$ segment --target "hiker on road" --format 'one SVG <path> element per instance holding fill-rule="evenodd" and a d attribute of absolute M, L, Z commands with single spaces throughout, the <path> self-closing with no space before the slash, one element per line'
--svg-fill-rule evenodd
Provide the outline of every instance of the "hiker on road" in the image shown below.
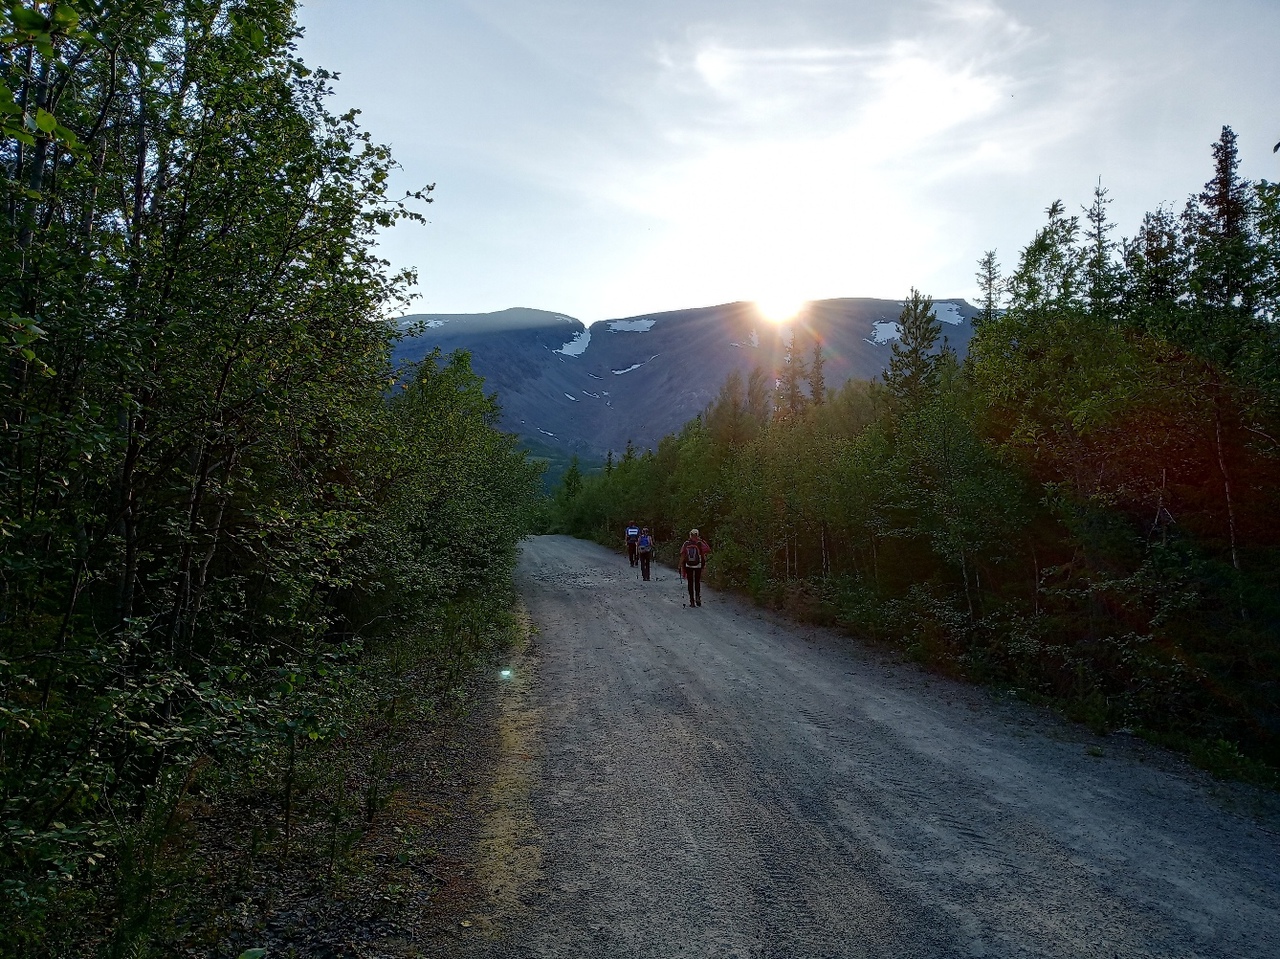
<path fill-rule="evenodd" d="M 697 528 L 690 530 L 689 537 L 681 547 L 678 567 L 682 576 L 686 578 L 689 596 L 689 607 L 701 606 L 700 590 L 702 573 L 710 547 L 700 536 Z"/>
<path fill-rule="evenodd" d="M 637 544 L 641 531 L 634 521 L 627 524 L 625 534 L 628 556 L 631 567 L 638 566 L 637 549 Z"/>
<path fill-rule="evenodd" d="M 643 527 L 637 541 L 637 549 L 643 581 L 650 581 L 651 563 L 654 546 L 653 538 L 648 527 Z"/>

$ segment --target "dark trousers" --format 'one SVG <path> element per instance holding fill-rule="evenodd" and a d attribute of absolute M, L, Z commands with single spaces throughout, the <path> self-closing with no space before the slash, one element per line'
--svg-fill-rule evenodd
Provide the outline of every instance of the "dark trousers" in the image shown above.
<path fill-rule="evenodd" d="M 627 544 L 628 557 L 631 567 L 637 565 L 637 544 L 629 540 Z"/>
<path fill-rule="evenodd" d="M 686 567 L 685 571 L 689 595 L 689 606 L 700 605 L 700 584 L 702 571 L 702 567 L 698 567 L 694 568 Z"/>
<path fill-rule="evenodd" d="M 651 568 L 651 552 L 642 550 L 639 554 L 639 558 L 643 581 L 649 581 Z"/>

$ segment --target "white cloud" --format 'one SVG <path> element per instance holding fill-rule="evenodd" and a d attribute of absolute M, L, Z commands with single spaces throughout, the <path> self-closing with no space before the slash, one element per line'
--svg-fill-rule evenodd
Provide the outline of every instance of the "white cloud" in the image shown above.
<path fill-rule="evenodd" d="M 746 298 L 801 299 L 850 294 L 896 295 L 950 257 L 952 218 L 946 207 L 931 208 L 928 189 L 941 190 L 976 169 L 1016 168 L 1060 135 L 1048 120 L 1030 121 L 1010 105 L 1019 86 L 1007 61 L 1034 40 L 1029 31 L 991 3 L 936 4 L 915 35 L 859 46 L 736 46 L 712 37 L 701 37 L 682 50 L 666 48 L 655 62 L 660 88 L 671 91 L 656 134 L 670 148 L 665 159 L 605 170 L 595 189 L 630 214 L 652 217 L 658 224 L 652 243 L 609 283 L 638 297 L 659 278 L 675 304 Z M 997 55 L 987 46 L 994 36 L 1004 44 Z"/>
<path fill-rule="evenodd" d="M 395 146 L 407 187 L 438 182 L 430 225 L 393 230 L 383 252 L 395 263 L 420 267 L 428 312 L 470 312 L 521 304 L 566 311 L 589 321 L 764 295 L 781 301 L 835 295 L 902 296 L 912 284 L 940 297 L 973 294 L 974 262 L 993 247 L 1008 267 L 1033 233 L 1051 199 L 1084 204 L 1098 175 L 1111 190 L 1121 232 L 1131 233 L 1142 212 L 1164 201 L 1177 205 L 1210 175 L 1208 146 L 1225 122 L 1241 133 L 1245 175 L 1277 179 L 1275 110 L 1256 92 L 1280 85 L 1280 62 L 1272 54 L 1280 13 L 1275 0 L 1200 0 L 1174 5 L 1088 0 L 1059 5 L 1033 0 L 813 0 L 782 6 L 770 0 L 656 0 L 643 5 L 602 4 L 595 0 L 454 0 L 440 5 L 401 0 L 367 0 L 369 20 L 398 24 L 391 34 L 351 34 L 346 3 L 312 0 L 303 7 L 307 59 L 343 71 L 337 106 L 360 105 L 373 136 Z"/>

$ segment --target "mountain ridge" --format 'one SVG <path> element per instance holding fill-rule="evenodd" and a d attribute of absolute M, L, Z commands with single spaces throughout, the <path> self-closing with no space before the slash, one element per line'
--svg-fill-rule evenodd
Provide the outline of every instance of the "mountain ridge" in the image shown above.
<path fill-rule="evenodd" d="M 771 372 L 781 367 L 790 338 L 797 338 L 807 356 L 815 338 L 823 344 L 825 382 L 833 390 L 852 378 L 875 379 L 887 368 L 902 301 L 853 297 L 812 301 L 791 321 L 782 325 L 765 320 L 753 303 L 738 302 L 597 321 L 590 326 L 564 313 L 519 307 L 485 314 L 418 314 L 400 318 L 405 333 L 392 354 L 396 363 L 420 361 L 437 347 L 446 353 L 461 349 L 471 352 L 472 365 L 502 406 L 501 426 L 537 448 L 590 458 L 625 449 L 628 440 L 643 451 L 706 409 L 733 368 L 745 374 L 757 365 Z M 965 355 L 977 310 L 961 298 L 934 301 L 948 345 Z"/>

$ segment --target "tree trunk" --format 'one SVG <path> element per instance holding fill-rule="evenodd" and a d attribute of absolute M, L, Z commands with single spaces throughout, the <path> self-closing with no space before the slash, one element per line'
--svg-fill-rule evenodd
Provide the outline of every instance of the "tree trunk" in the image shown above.
<path fill-rule="evenodd" d="M 1235 510 L 1222 436 L 1221 398 L 1219 390 L 1215 388 L 1214 403 L 1214 414 L 1217 460 L 1222 479 L 1225 502 L 1227 509 L 1229 542 L 1232 565 L 1238 575 L 1242 571 L 1238 552 Z M 1237 599 L 1241 621 L 1247 621 L 1248 615 L 1244 602 L 1242 585 L 1237 574 Z"/>

